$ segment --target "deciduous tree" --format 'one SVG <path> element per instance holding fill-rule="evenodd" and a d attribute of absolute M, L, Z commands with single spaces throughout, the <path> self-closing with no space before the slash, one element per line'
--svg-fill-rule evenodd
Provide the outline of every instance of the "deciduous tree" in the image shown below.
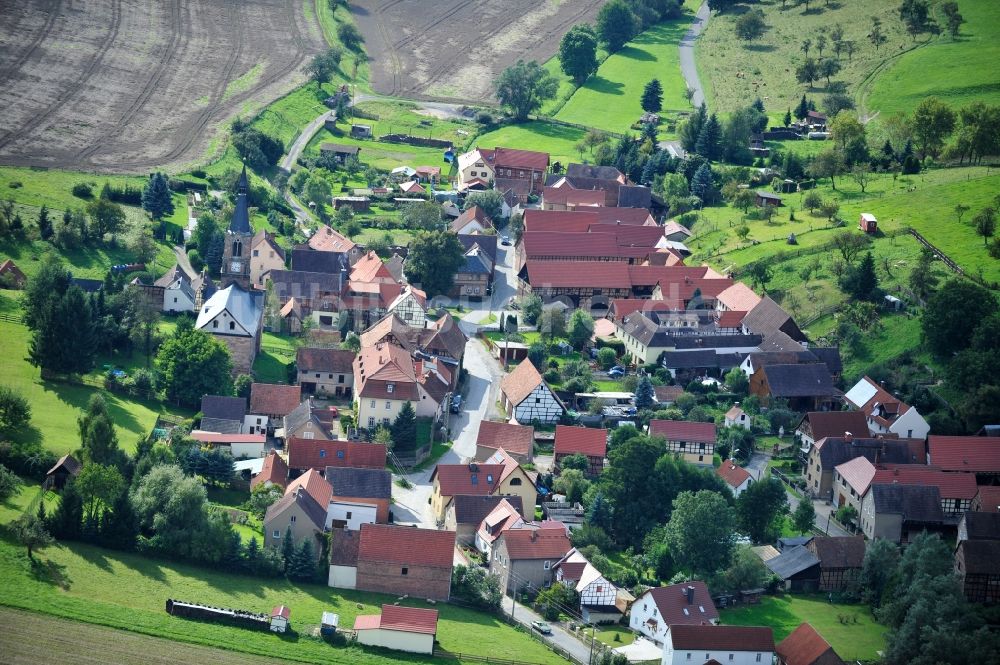
<path fill-rule="evenodd" d="M 228 348 L 222 343 L 203 331 L 197 330 L 189 322 L 178 325 L 173 336 L 166 340 L 161 346 L 155 361 L 160 386 L 165 390 L 168 399 L 177 403 L 194 407 L 199 403 L 202 396 L 208 394 L 222 395 L 230 394 L 232 362 Z"/>
<path fill-rule="evenodd" d="M 464 248 L 455 235 L 444 231 L 424 231 L 418 233 L 411 244 L 405 268 L 406 276 L 408 280 L 426 292 L 429 297 L 448 293 L 453 285 L 456 272 L 464 263 Z"/>
<path fill-rule="evenodd" d="M 561 39 L 559 51 L 559 58 L 562 71 L 573 79 L 576 84 L 580 85 L 595 72 L 597 71 L 598 65 L 596 54 L 597 48 L 597 38 L 593 28 L 588 24 L 579 24 L 573 26 Z"/>
<path fill-rule="evenodd" d="M 674 499 L 671 517 L 666 528 L 666 540 L 675 561 L 683 568 L 699 575 L 711 575 L 729 565 L 734 546 L 735 515 L 733 509 L 719 493 L 707 490 L 695 492 L 682 492 Z"/>
<path fill-rule="evenodd" d="M 588 343 L 593 335 L 594 329 L 594 321 L 592 317 L 582 310 L 578 309 L 573 311 L 569 319 L 567 327 L 567 338 L 571 345 L 578 350 L 582 350 L 584 346 Z"/>
<path fill-rule="evenodd" d="M 19 543 L 26 547 L 29 560 L 34 563 L 35 561 L 33 554 L 35 550 L 49 546 L 53 543 L 53 538 L 46 528 L 44 523 L 35 515 L 30 513 L 25 513 L 11 524 L 12 532 Z"/>
<path fill-rule="evenodd" d="M 558 89 L 558 80 L 535 61 L 526 62 L 519 60 L 516 64 L 509 67 L 502 72 L 495 83 L 496 96 L 501 105 L 511 110 L 516 121 L 523 122 L 547 100 L 553 97 Z"/>
<path fill-rule="evenodd" d="M 913 113 L 913 133 L 918 149 L 922 155 L 937 158 L 943 148 L 946 139 L 954 130 L 956 123 L 956 113 L 946 104 L 936 97 L 927 97 L 920 102 Z"/>
<path fill-rule="evenodd" d="M 763 36 L 767 27 L 763 13 L 759 10 L 750 10 L 741 15 L 737 20 L 735 24 L 735 29 L 737 37 L 745 41 L 751 42 Z"/>
<path fill-rule="evenodd" d="M 811 500 L 806 498 L 800 500 L 792 516 L 793 526 L 800 534 L 805 534 L 810 532 L 814 526 L 816 514 Z"/>
<path fill-rule="evenodd" d="M 636 33 L 637 25 L 636 17 L 623 0 L 611 0 L 600 9 L 597 18 L 596 30 L 599 40 L 604 44 L 610 53 L 614 53 L 621 49 Z"/>

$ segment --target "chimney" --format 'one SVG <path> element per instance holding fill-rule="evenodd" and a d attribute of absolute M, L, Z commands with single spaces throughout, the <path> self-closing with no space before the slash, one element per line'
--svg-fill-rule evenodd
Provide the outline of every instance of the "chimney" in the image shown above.
<path fill-rule="evenodd" d="M 533 543 L 537 540 L 537 530 L 533 529 L 530 532 L 530 538 Z"/>
<path fill-rule="evenodd" d="M 845 431 L 844 436 L 845 440 L 849 443 L 853 442 L 853 435 L 850 431 Z"/>
<path fill-rule="evenodd" d="M 688 605 L 692 605 L 694 600 L 694 590 L 695 592 L 694 586 L 688 585 L 684 591 Z"/>

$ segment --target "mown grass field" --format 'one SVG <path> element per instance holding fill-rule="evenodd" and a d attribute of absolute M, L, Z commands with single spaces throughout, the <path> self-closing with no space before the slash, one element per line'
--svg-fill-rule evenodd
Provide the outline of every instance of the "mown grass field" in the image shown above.
<path fill-rule="evenodd" d="M 808 57 L 819 58 L 815 44 L 821 31 L 839 23 L 844 29 L 844 39 L 855 42 L 855 53 L 849 58 L 845 52 L 839 56 L 843 70 L 832 80 L 845 82 L 851 94 L 869 74 L 887 58 L 913 46 L 915 42 L 905 33 L 899 17 L 897 0 L 871 0 L 867 2 L 810 3 L 808 12 L 803 4 L 789 3 L 783 11 L 780 0 L 766 0 L 752 5 L 764 11 L 768 29 L 762 38 L 749 44 L 737 39 L 734 27 L 741 8 L 722 14 L 714 13 L 695 45 L 695 57 L 709 109 L 724 114 L 746 105 L 758 96 L 763 99 L 773 122 L 778 121 L 788 108 L 794 108 L 803 93 L 808 93 L 820 107 L 827 83 L 824 78 L 811 89 L 795 80 L 795 69 L 807 57 L 800 48 L 804 39 L 810 38 L 814 44 Z M 883 32 L 890 40 L 877 51 L 867 38 L 873 17 L 881 18 Z M 829 42 L 822 54 L 824 58 L 836 56 Z M 917 43 L 928 39 L 922 35 Z"/>
<path fill-rule="evenodd" d="M 808 622 L 827 640 L 841 658 L 849 662 L 856 660 L 874 660 L 878 658 L 878 652 L 885 648 L 885 628 L 874 621 L 867 607 L 862 605 L 831 604 L 824 596 L 794 595 L 764 596 L 760 604 L 720 610 L 721 623 L 728 625 L 745 625 L 768 626 L 773 627 L 775 643 L 781 641 L 803 622 Z M 845 617 L 847 623 L 841 623 L 840 617 Z"/>
<path fill-rule="evenodd" d="M 542 120 L 537 120 L 514 125 L 507 125 L 493 131 L 480 135 L 476 140 L 476 145 L 486 148 L 498 146 L 546 152 L 550 154 L 550 164 L 558 161 L 564 165 L 570 162 L 580 162 L 581 156 L 575 145 L 585 136 L 585 131 L 579 128 L 557 124 Z"/>
<path fill-rule="evenodd" d="M 664 113 L 671 111 L 687 111 L 691 108 L 686 96 L 686 86 L 680 70 L 678 44 L 692 21 L 688 15 L 681 19 L 661 23 L 643 32 L 616 53 L 609 56 L 601 65 L 596 74 L 577 90 L 556 115 L 557 119 L 616 132 L 627 132 L 643 113 L 640 102 L 644 86 L 655 77 L 659 79 L 664 91 L 663 105 Z"/>
<path fill-rule="evenodd" d="M 977 101 L 993 104 L 1000 103 L 1000 78 L 997 74 L 997 64 L 1000 60 L 1000 4 L 992 0 L 958 0 L 959 9 L 966 21 L 956 39 L 943 34 L 928 46 L 902 55 L 874 80 L 866 100 L 867 108 L 888 115 L 898 111 L 909 112 L 926 97 L 935 95 L 956 108 Z M 945 25 L 938 6 L 938 24 Z"/>
<path fill-rule="evenodd" d="M 324 610 L 339 613 L 341 626 L 351 627 L 357 614 L 377 613 L 381 604 L 396 602 L 396 597 L 333 589 L 321 585 L 293 584 L 283 579 L 261 579 L 218 572 L 204 568 L 116 552 L 81 544 L 51 546 L 38 555 L 42 562 L 33 568 L 23 549 L 3 540 L 0 544 L 0 573 L 5 581 L 0 587 L 0 604 L 188 643 L 233 650 L 263 656 L 317 663 L 339 662 L 379 665 L 395 662 L 431 662 L 429 658 L 353 646 L 333 646 L 312 636 Z M 436 604 L 441 616 L 437 635 L 442 650 L 555 665 L 565 662 L 540 643 L 489 615 L 445 604 Z M 282 603 L 290 607 L 293 634 L 279 635 L 172 617 L 163 611 L 166 598 L 176 598 L 213 605 L 265 612 Z M 424 600 L 408 599 L 403 604 L 426 607 Z"/>
<path fill-rule="evenodd" d="M 0 337 L 3 341 L 0 357 L 0 374 L 3 384 L 20 391 L 31 403 L 32 418 L 29 426 L 10 438 L 20 441 L 39 441 L 43 447 L 59 455 L 68 453 L 80 445 L 76 420 L 92 395 L 101 391 L 107 402 L 116 428 L 120 446 L 127 451 L 133 450 L 139 437 L 149 435 L 158 414 L 167 410 L 161 403 L 132 400 L 91 387 L 41 380 L 38 370 L 26 361 L 30 331 L 24 326 L 6 321 L 0 321 Z M 0 313 L 20 315 L 16 292 L 0 291 Z"/>

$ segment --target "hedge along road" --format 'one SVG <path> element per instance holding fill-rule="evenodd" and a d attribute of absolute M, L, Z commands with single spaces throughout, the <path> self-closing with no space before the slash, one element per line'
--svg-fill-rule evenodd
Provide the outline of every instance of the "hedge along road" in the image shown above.
<path fill-rule="evenodd" d="M 694 45 L 697 38 L 701 33 L 710 18 L 711 11 L 707 0 L 702 2 L 695 15 L 695 19 L 691 27 L 680 42 L 679 46 L 681 71 L 687 86 L 692 92 L 691 99 L 692 105 L 696 108 L 705 103 L 704 92 L 697 71 L 694 54 Z"/>

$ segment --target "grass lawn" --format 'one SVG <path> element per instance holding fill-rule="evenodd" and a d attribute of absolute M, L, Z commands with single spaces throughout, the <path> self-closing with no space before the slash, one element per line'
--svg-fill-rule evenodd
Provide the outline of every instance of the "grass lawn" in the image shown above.
<path fill-rule="evenodd" d="M 695 45 L 695 56 L 710 111 L 728 113 L 753 101 L 756 96 L 763 99 L 773 122 L 779 121 L 787 109 L 794 108 L 803 93 L 808 93 L 821 107 L 826 85 L 825 79 L 818 81 L 811 90 L 795 80 L 795 69 L 806 57 L 800 48 L 804 39 L 809 38 L 814 42 L 808 57 L 819 58 L 815 44 L 821 31 L 839 23 L 844 29 L 844 39 L 855 42 L 856 50 L 850 58 L 843 52 L 840 58 L 842 70 L 833 80 L 845 82 L 849 93 L 853 93 L 864 79 L 886 59 L 914 45 L 898 17 L 899 2 L 895 0 L 872 0 L 868 2 L 838 2 L 829 7 L 824 2 L 811 2 L 808 12 L 801 3 L 790 3 L 782 10 L 780 1 L 757 6 L 763 10 L 768 28 L 764 36 L 750 44 L 738 40 L 735 33 L 735 24 L 740 12 L 714 13 Z M 883 32 L 889 41 L 876 51 L 867 38 L 873 17 L 881 18 Z M 823 58 L 835 56 L 827 33 L 828 44 L 822 54 Z"/>
<path fill-rule="evenodd" d="M 874 621 L 867 607 L 863 605 L 830 604 L 823 595 L 784 595 L 780 596 L 765 596 L 760 604 L 720 610 L 721 622 L 728 625 L 748 625 L 769 626 L 773 628 L 775 643 L 781 641 L 803 622 L 808 622 L 828 641 L 840 657 L 846 661 L 878 659 L 877 652 L 885 648 L 885 628 Z M 841 623 L 837 617 L 847 617 L 850 623 Z"/>
<path fill-rule="evenodd" d="M 135 176 L 120 176 L 85 173 L 53 169 L 2 166 L 0 170 L 0 198 L 11 198 L 20 203 L 40 207 L 44 205 L 51 209 L 64 210 L 68 208 L 83 208 L 91 201 L 74 196 L 71 191 L 74 185 L 82 183 L 90 184 L 96 198 L 106 181 L 117 188 L 126 184 L 141 187 L 145 185 L 146 178 Z M 19 182 L 21 186 L 11 187 Z"/>
<path fill-rule="evenodd" d="M 597 627 L 595 631 L 588 629 L 587 634 L 594 632 L 598 641 L 615 648 L 631 644 L 635 641 L 635 634 L 625 626 L 617 624 L 611 625 L 602 625 Z"/>
<path fill-rule="evenodd" d="M 653 78 L 658 78 L 664 89 L 663 111 L 688 111 L 691 107 L 686 96 L 686 86 L 680 70 L 678 43 L 691 24 L 690 16 L 680 19 L 661 23 L 643 32 L 616 53 L 609 56 L 590 79 L 578 89 L 556 115 L 557 119 L 621 133 L 627 132 L 643 113 L 640 102 L 644 86 Z"/>
<path fill-rule="evenodd" d="M 170 639 L 272 657 L 317 663 L 339 662 L 378 665 L 402 661 L 431 663 L 431 659 L 365 648 L 333 646 L 311 636 L 324 610 L 338 612 L 342 626 L 352 626 L 356 615 L 377 612 L 380 604 L 395 602 L 396 597 L 332 589 L 322 585 L 293 584 L 283 579 L 262 579 L 228 574 L 198 567 L 105 550 L 82 544 L 49 547 L 40 556 L 42 563 L 33 569 L 22 548 L 0 541 L 1 604 Z M 537 642 L 489 615 L 441 603 L 435 607 L 442 613 L 437 633 L 441 648 L 448 651 L 522 660 L 553 665 L 564 661 Z M 172 617 L 163 611 L 166 598 L 178 598 L 217 606 L 242 608 L 264 612 L 282 603 L 291 608 L 293 632 L 285 636 Z M 422 600 L 409 599 L 404 604 L 426 606 Z"/>
<path fill-rule="evenodd" d="M 365 244 L 375 239 L 380 239 L 388 235 L 392 240 L 392 245 L 401 245 L 405 246 L 410 244 L 416 232 L 404 229 L 383 229 L 371 227 L 365 227 L 359 235 L 353 237 L 352 240 L 360 244 Z"/>
<path fill-rule="evenodd" d="M 960 0 L 959 8 L 965 20 L 956 39 L 943 34 L 926 47 L 909 52 L 901 56 L 875 79 L 865 101 L 868 108 L 887 116 L 900 111 L 909 113 L 925 97 L 936 96 L 956 108 L 977 101 L 994 105 L 1000 102 L 1000 81 L 996 74 L 996 63 L 1000 58 L 1000 5 L 992 0 Z M 945 22 L 937 11 L 938 23 L 944 27 Z"/>
<path fill-rule="evenodd" d="M 523 123 L 507 125 L 478 137 L 476 144 L 484 149 L 499 146 L 521 149 L 548 152 L 552 163 L 559 161 L 564 165 L 570 162 L 580 162 L 581 156 L 575 145 L 584 137 L 585 131 L 579 128 L 561 125 L 542 120 L 536 120 Z"/>
<path fill-rule="evenodd" d="M 40 483 L 33 480 L 22 478 L 22 485 L 19 489 L 18 493 L 0 504 L 0 523 L 7 523 L 19 518 L 36 497 L 40 489 Z M 51 491 L 46 493 L 45 501 L 54 507 L 57 495 Z"/>
<path fill-rule="evenodd" d="M 295 338 L 265 332 L 262 337 L 261 344 L 261 350 L 255 360 L 253 369 L 257 381 L 267 383 L 288 384 L 288 373 L 287 368 L 295 359 L 298 343 Z"/>
<path fill-rule="evenodd" d="M 3 383 L 21 392 L 32 405 L 32 418 L 30 426 L 14 435 L 13 439 L 22 441 L 33 440 L 40 441 L 44 447 L 62 456 L 80 446 L 76 420 L 94 393 L 101 392 L 105 398 L 115 425 L 120 446 L 127 451 L 132 451 L 138 438 L 150 434 L 159 412 L 177 412 L 159 403 L 131 400 L 123 396 L 84 386 L 40 380 L 38 369 L 30 365 L 26 360 L 30 331 L 21 325 L 0 320 L 0 336 L 4 341 L 4 353 L 0 354 L 0 374 L 3 378 Z M 0 291 L 0 312 L 10 313 L 17 308 L 10 291 Z"/>

